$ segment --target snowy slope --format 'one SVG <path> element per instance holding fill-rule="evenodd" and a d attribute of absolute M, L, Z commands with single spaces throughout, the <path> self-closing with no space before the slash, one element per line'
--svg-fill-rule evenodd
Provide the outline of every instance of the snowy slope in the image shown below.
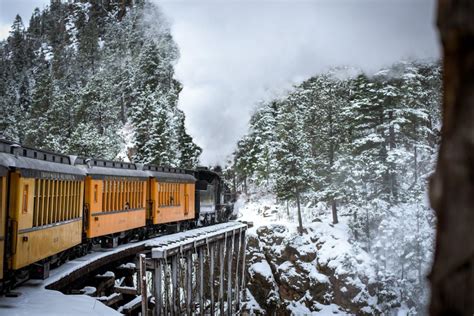
<path fill-rule="evenodd" d="M 298 315 L 354 314 L 363 315 L 381 314 L 385 312 L 397 310 L 397 293 L 379 281 L 375 268 L 376 262 L 367 252 L 352 243 L 350 230 L 345 218 L 341 218 L 341 223 L 333 225 L 329 218 L 329 212 L 318 214 L 317 219 L 310 223 L 309 212 L 315 210 L 305 209 L 304 225 L 305 233 L 300 237 L 297 232 L 297 226 L 293 220 L 287 218 L 286 206 L 278 205 L 274 197 L 266 195 L 255 198 L 242 197 L 237 204 L 239 219 L 251 221 L 255 224 L 248 232 L 248 247 L 247 251 L 248 265 L 248 294 L 244 306 L 247 311 L 258 314 L 287 313 Z"/>

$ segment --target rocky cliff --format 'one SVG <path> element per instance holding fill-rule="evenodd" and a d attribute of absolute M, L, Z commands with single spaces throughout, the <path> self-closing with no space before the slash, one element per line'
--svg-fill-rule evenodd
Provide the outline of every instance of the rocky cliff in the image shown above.
<path fill-rule="evenodd" d="M 379 280 L 375 263 L 365 251 L 351 244 L 347 226 L 343 223 L 335 225 L 320 220 L 305 226 L 306 232 L 302 237 L 298 235 L 292 224 L 278 223 L 261 226 L 249 230 L 247 253 L 247 297 L 244 306 L 249 313 L 274 315 L 326 313 L 337 314 L 377 315 L 395 307 L 397 295 L 394 291 L 384 288 Z"/>

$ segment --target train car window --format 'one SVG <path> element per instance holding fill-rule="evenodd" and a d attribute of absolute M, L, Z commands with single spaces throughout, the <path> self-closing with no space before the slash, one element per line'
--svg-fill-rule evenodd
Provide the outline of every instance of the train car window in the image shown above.
<path fill-rule="evenodd" d="M 126 200 L 126 206 L 128 203 L 128 207 L 131 209 L 133 206 L 132 207 L 133 189 L 133 181 L 127 181 L 126 184 L 127 189 Z"/>
<path fill-rule="evenodd" d="M 26 184 L 23 189 L 22 207 L 22 213 L 25 214 L 28 212 L 28 202 L 29 186 L 30 185 Z"/>
<path fill-rule="evenodd" d="M 160 183 L 158 183 L 158 205 L 161 206 L 162 206 L 162 184 Z"/>
<path fill-rule="evenodd" d="M 70 181 L 66 180 L 64 186 L 65 184 L 65 194 L 64 192 L 65 203 L 64 208 L 66 220 L 71 218 L 70 208 L 69 207 L 70 199 L 69 197 L 70 193 L 69 182 Z"/>
<path fill-rule="evenodd" d="M 72 214 L 72 217 L 76 217 L 76 197 L 75 199 L 76 191 L 76 181 L 70 181 L 70 214 Z"/>
<path fill-rule="evenodd" d="M 49 185 L 49 195 L 48 200 L 49 198 L 48 211 L 48 220 L 47 224 L 51 224 L 53 220 L 54 201 L 54 181 L 52 180 L 48 180 Z"/>
<path fill-rule="evenodd" d="M 124 195 L 123 204 L 125 209 L 130 208 L 129 205 L 128 200 L 129 202 L 128 193 L 129 195 L 128 185 L 129 181 L 124 181 Z"/>
<path fill-rule="evenodd" d="M 43 203 L 42 201 L 43 206 L 42 223 L 40 224 L 45 225 L 46 225 L 47 221 L 48 199 L 48 180 L 43 180 Z"/>
<path fill-rule="evenodd" d="M 58 181 L 56 180 L 52 180 L 53 184 L 53 189 L 52 194 L 53 192 L 52 199 L 52 209 L 51 207 L 52 216 L 51 223 L 55 223 L 57 221 L 58 217 L 57 218 L 58 212 L 58 207 L 57 203 L 58 197 Z"/>
<path fill-rule="evenodd" d="M 112 184 L 110 180 L 107 180 L 107 211 L 111 211 L 112 209 Z"/>
<path fill-rule="evenodd" d="M 35 179 L 34 195 L 33 200 L 33 227 L 42 226 L 68 220 L 75 218 L 79 218 L 81 214 L 81 194 L 83 186 L 81 181 Z M 22 199 L 22 212 L 24 207 L 28 212 L 28 204 L 29 188 L 24 188 Z"/>
<path fill-rule="evenodd" d="M 70 200 L 69 207 L 69 211 L 72 217 L 76 217 L 74 216 L 75 204 L 74 195 L 75 181 L 70 181 L 69 186 L 70 186 L 69 199 Z"/>
<path fill-rule="evenodd" d="M 176 206 L 180 205 L 179 200 L 179 184 L 175 184 L 175 204 Z"/>
<path fill-rule="evenodd" d="M 140 208 L 143 208 L 144 206 L 144 197 L 145 189 L 144 191 L 145 182 L 142 181 L 141 184 L 140 189 L 141 187 L 140 202 Z"/>
<path fill-rule="evenodd" d="M 76 198 L 76 217 L 79 217 L 80 213 L 80 202 L 81 204 L 80 197 L 81 192 L 82 188 L 82 186 L 80 181 L 76 181 L 77 185 Z"/>
<path fill-rule="evenodd" d="M 124 209 L 128 209 L 130 208 L 129 205 L 128 200 L 129 202 L 129 194 L 128 185 L 129 181 L 124 181 L 124 199 L 123 201 Z"/>
<path fill-rule="evenodd" d="M 180 184 L 176 184 L 176 202 L 178 206 L 181 205 L 180 192 L 181 186 Z"/>
<path fill-rule="evenodd" d="M 176 200 L 176 186 L 173 182 L 173 184 L 171 184 L 172 188 L 172 206 L 175 206 L 177 201 Z"/>
<path fill-rule="evenodd" d="M 94 203 L 97 203 L 98 201 L 98 186 L 96 183 L 94 186 Z"/>
<path fill-rule="evenodd" d="M 119 194 L 118 203 L 119 210 L 123 210 L 124 206 L 124 184 L 123 180 L 119 180 Z"/>
<path fill-rule="evenodd" d="M 53 180 L 55 189 L 54 190 L 54 195 L 53 214 L 53 223 L 57 222 L 59 219 L 59 215 L 60 211 L 59 206 L 59 181 L 57 180 Z"/>
<path fill-rule="evenodd" d="M 58 180 L 56 180 L 56 184 L 57 188 L 56 193 L 56 198 L 55 217 L 54 222 L 56 222 L 61 221 L 63 216 L 62 211 L 63 213 L 62 202 L 62 193 L 63 195 L 62 188 L 62 181 Z"/>
<path fill-rule="evenodd" d="M 77 205 L 77 193 L 78 181 L 72 181 L 72 209 L 71 211 L 74 217 L 76 217 L 76 215 L 77 209 L 76 211 Z"/>
<path fill-rule="evenodd" d="M 108 211 L 108 182 L 107 180 L 103 180 L 103 185 L 102 202 L 102 207 L 103 211 Z"/>
<path fill-rule="evenodd" d="M 68 218 L 71 218 L 72 211 L 70 207 L 71 203 L 71 199 L 70 197 L 71 193 L 70 182 L 68 179 L 66 182 L 66 197 L 65 195 L 66 201 L 65 205 L 66 213 Z"/>
<path fill-rule="evenodd" d="M 131 181 L 130 184 L 130 208 L 134 209 L 135 208 L 134 201 L 135 184 L 136 183 L 135 181 Z"/>
<path fill-rule="evenodd" d="M 126 209 L 127 203 L 127 181 L 122 181 L 122 191 L 121 207 L 124 209 Z"/>
<path fill-rule="evenodd" d="M 116 208 L 116 183 L 113 179 L 111 182 L 111 204 L 110 211 L 114 211 Z"/>
<path fill-rule="evenodd" d="M 131 196 L 132 192 L 131 187 L 131 181 L 127 181 L 127 200 L 126 204 L 127 203 L 129 208 L 131 208 Z"/>
<path fill-rule="evenodd" d="M 64 182 L 62 181 L 58 181 L 59 187 L 59 193 L 58 195 L 59 203 L 58 207 L 59 211 L 59 221 L 64 221 L 65 218 L 64 209 L 63 203 L 64 199 Z"/>
<path fill-rule="evenodd" d="M 170 183 L 169 185 L 169 189 L 168 204 L 170 206 L 174 205 L 173 188 L 173 184 Z"/>
<path fill-rule="evenodd" d="M 39 179 L 35 179 L 34 201 L 33 212 L 33 227 L 39 226 L 38 225 L 38 218 L 39 212 L 38 208 L 39 204 L 39 185 L 40 181 Z M 1 200 L 0 202 L 1 204 Z"/>
<path fill-rule="evenodd" d="M 107 205 L 106 194 L 107 186 L 107 182 L 108 181 L 104 180 L 101 182 L 103 183 L 102 198 L 102 209 L 103 211 L 107 211 Z"/>

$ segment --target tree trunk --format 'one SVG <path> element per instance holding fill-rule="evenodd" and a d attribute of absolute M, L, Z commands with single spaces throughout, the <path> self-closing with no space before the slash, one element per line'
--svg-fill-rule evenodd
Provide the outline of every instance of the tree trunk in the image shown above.
<path fill-rule="evenodd" d="M 338 222 L 338 218 L 337 211 L 336 202 L 335 198 L 332 198 L 332 210 L 333 224 L 337 224 Z"/>
<path fill-rule="evenodd" d="M 442 41 L 444 60 L 443 85 L 444 89 L 443 104 L 443 120 L 442 139 L 436 171 L 430 182 L 430 200 L 437 217 L 436 247 L 432 270 L 430 275 L 431 289 L 430 315 L 474 315 L 474 309 L 474 175 L 474 6 L 471 0 L 438 0 L 438 25 Z"/>
<path fill-rule="evenodd" d="M 301 212 L 300 199 L 300 194 L 298 190 L 296 193 L 297 210 L 298 214 L 298 221 L 299 225 L 298 230 L 300 235 L 303 235 L 303 228 Z"/>

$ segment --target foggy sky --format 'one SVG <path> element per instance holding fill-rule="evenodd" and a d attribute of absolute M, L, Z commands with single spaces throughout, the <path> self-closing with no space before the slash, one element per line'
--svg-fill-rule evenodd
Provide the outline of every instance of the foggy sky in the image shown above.
<path fill-rule="evenodd" d="M 34 9 L 37 7 L 43 9 L 45 5 L 49 4 L 51 0 L 0 0 L 0 40 L 5 39 L 8 35 L 12 24 L 16 15 L 19 14 L 21 17 L 26 28 L 30 19 Z"/>
<path fill-rule="evenodd" d="M 179 104 L 186 114 L 186 123 L 189 131 L 204 151 L 201 159 L 204 164 L 221 163 L 233 150 L 237 141 L 246 131 L 249 118 L 257 102 L 282 93 L 296 83 L 331 67 L 343 65 L 357 67 L 369 72 L 401 60 L 414 58 L 431 59 L 440 56 L 434 24 L 434 14 L 435 8 L 433 0 L 389 1 L 385 0 L 281 1 L 201 1 L 176 1 L 158 1 L 171 23 L 172 34 L 180 49 L 181 57 L 176 67 L 177 77 L 184 85 Z"/>
<path fill-rule="evenodd" d="M 280 95 L 294 84 L 334 66 L 347 66 L 358 67 L 370 72 L 404 59 L 432 59 L 440 56 L 434 24 L 435 0 L 317 0 L 309 1 L 231 0 L 227 1 L 215 0 L 200 1 L 194 0 L 154 0 L 161 8 L 170 21 L 172 34 L 179 47 L 181 56 L 176 66 L 176 75 L 185 87 L 180 96 L 179 107 L 186 113 L 186 125 L 193 138 L 204 150 L 201 160 L 203 164 L 222 163 L 235 147 L 236 142 L 246 131 L 249 118 L 258 101 Z M 0 38 L 5 38 L 16 12 L 20 12 L 24 20 L 28 21 L 35 6 L 42 7 L 48 0 L 0 0 Z"/>

